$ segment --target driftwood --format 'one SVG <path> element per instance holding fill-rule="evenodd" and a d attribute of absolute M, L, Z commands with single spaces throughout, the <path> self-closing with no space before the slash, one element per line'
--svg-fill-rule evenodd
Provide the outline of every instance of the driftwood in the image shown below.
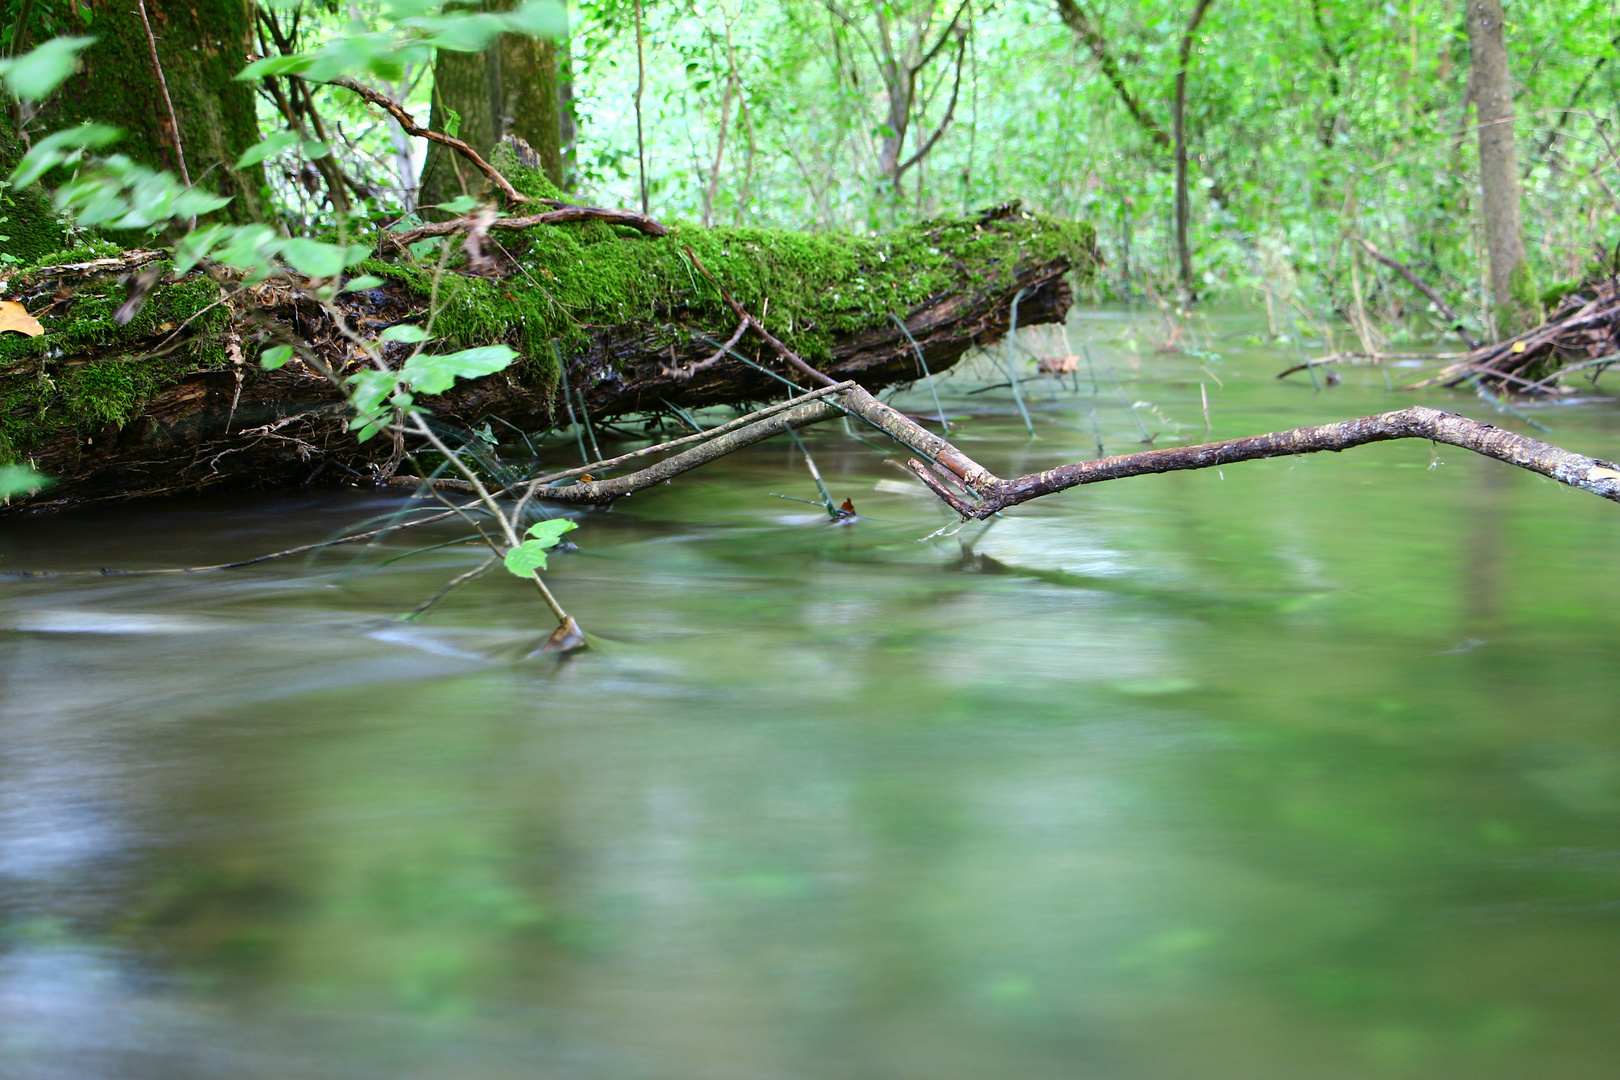
<path fill-rule="evenodd" d="M 1069 464 L 1008 480 L 995 476 L 951 444 L 851 383 L 837 383 L 744 418 L 712 432 L 540 478 L 525 486 L 525 496 L 561 502 L 603 506 L 674 478 L 742 448 L 789 431 L 845 416 L 855 418 L 894 439 L 927 461 L 910 458 L 906 467 L 963 519 L 984 519 L 1010 507 L 1078 486 L 1144 475 L 1221 467 L 1245 461 L 1328 451 L 1336 452 L 1371 443 L 1403 439 L 1420 439 L 1457 446 L 1620 503 L 1620 465 L 1578 454 L 1462 416 L 1420 406 L 1374 416 L 1187 447 L 1166 448 Z M 676 449 L 680 451 L 644 468 L 609 480 L 594 477 L 645 454 Z M 567 483 L 567 479 L 583 474 L 592 479 Z"/>
<path fill-rule="evenodd" d="M 1446 366 L 1439 374 L 1411 386 L 1416 388 L 1439 384 L 1454 386 L 1469 380 L 1481 380 L 1514 392 L 1532 394 L 1555 393 L 1557 380 L 1568 371 L 1598 369 L 1620 360 L 1620 281 L 1612 277 L 1592 282 L 1565 299 L 1543 324 L 1507 340 L 1483 346 Z"/>

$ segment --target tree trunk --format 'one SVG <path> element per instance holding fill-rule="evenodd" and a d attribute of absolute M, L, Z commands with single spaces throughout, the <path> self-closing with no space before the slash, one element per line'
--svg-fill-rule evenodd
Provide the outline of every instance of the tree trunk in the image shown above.
<path fill-rule="evenodd" d="M 149 167 L 169 169 L 234 199 L 218 216 L 238 222 L 271 218 L 261 166 L 238 170 L 234 165 L 244 151 L 259 140 L 252 86 L 234 79 L 253 50 L 251 5 L 242 0 L 146 0 L 145 6 L 152 33 L 149 39 L 137 0 L 112 0 L 98 7 L 92 31 L 98 40 L 82 54 L 82 70 L 64 82 L 48 105 L 43 119 L 54 129 L 92 120 L 117 126 L 126 133 L 116 150 Z M 153 58 L 153 45 L 179 128 L 175 133 Z"/>
<path fill-rule="evenodd" d="M 556 48 L 553 41 L 503 33 L 480 54 L 440 50 L 435 61 L 430 129 L 443 132 L 456 125 L 457 135 L 487 160 L 498 142 L 509 133 L 521 138 L 532 148 L 548 181 L 560 190 L 563 179 L 561 127 Z M 446 147 L 431 143 L 423 169 L 420 204 L 430 206 L 464 194 L 476 194 L 484 189 L 484 180 Z M 517 6 L 516 0 L 483 0 L 482 11 L 508 11 Z"/>
<path fill-rule="evenodd" d="M 1535 325 L 1540 317 L 1538 294 L 1526 260 L 1521 221 L 1521 195 L 1516 159 L 1511 73 L 1508 64 L 1501 0 L 1466 0 L 1466 21 L 1472 61 L 1471 88 L 1477 111 L 1483 222 L 1490 266 L 1491 289 L 1499 336 L 1513 336 Z"/>
<path fill-rule="evenodd" d="M 430 126 L 431 130 L 456 135 L 488 161 L 499 136 L 494 106 L 495 91 L 491 83 L 491 70 L 484 53 L 463 52 L 441 49 L 435 58 Z M 455 152 L 437 143 L 430 143 L 420 183 L 419 206 L 432 206 L 465 194 L 477 194 L 484 189 L 484 178 Z"/>
<path fill-rule="evenodd" d="M 502 135 L 511 134 L 523 139 L 534 151 L 545 177 L 560 191 L 564 189 L 565 179 L 562 151 L 562 129 L 557 66 L 557 46 L 553 41 L 504 34 L 498 49 L 501 95 Z"/>
<path fill-rule="evenodd" d="M 506 341 L 524 355 L 511 369 L 419 401 L 449 423 L 471 428 L 495 417 L 530 433 L 565 425 L 582 401 L 593 424 L 615 415 L 780 399 L 789 388 L 719 347 L 738 322 L 709 285 L 691 274 L 682 246 L 689 243 L 737 300 L 826 373 L 874 389 L 922 377 L 916 347 L 937 375 L 968 351 L 1005 335 L 1016 294 L 1020 326 L 1062 320 L 1072 302 L 1067 271 L 1089 276 L 1095 260 L 1091 229 L 1022 215 L 1011 203 L 974 221 L 932 222 L 886 238 L 686 228 L 681 237 L 616 236 L 607 225 L 544 227 L 501 237 L 525 268 L 502 280 L 448 273 L 438 289 L 435 352 Z M 329 382 L 297 360 L 267 372 L 253 360 L 277 335 L 301 340 L 331 368 L 348 373 L 366 362 L 317 304 L 284 278 L 227 295 L 201 273 L 164 277 L 134 320 L 121 327 L 111 317 L 125 297 L 118 279 L 166 260 L 162 252 L 131 252 L 122 258 L 34 272 L 8 281 L 5 295 L 19 300 L 46 326 L 45 337 L 0 336 L 0 464 L 25 460 L 57 482 L 29 505 L 50 507 L 201 489 L 386 477 L 397 460 L 390 439 L 356 442 L 344 398 Z M 409 347 L 377 340 L 389 325 L 426 322 L 431 276 L 405 268 L 380 288 L 340 294 L 343 316 L 392 363 L 403 362 Z M 752 342 L 734 348 L 763 367 L 789 372 Z M 572 393 L 568 408 L 558 395 L 561 374 Z"/>
<path fill-rule="evenodd" d="M 1176 74 L 1172 126 L 1176 170 L 1175 179 L 1175 236 L 1179 265 L 1179 274 L 1184 297 L 1189 301 L 1197 297 L 1188 236 L 1189 212 L 1189 184 L 1185 121 L 1188 68 L 1196 32 L 1212 0 L 1198 0 L 1182 38 L 1179 51 L 1179 62 Z"/>

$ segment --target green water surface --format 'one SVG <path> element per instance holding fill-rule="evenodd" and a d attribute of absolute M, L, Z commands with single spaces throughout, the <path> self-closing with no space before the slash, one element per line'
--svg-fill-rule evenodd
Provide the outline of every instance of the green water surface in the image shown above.
<path fill-rule="evenodd" d="M 833 493 L 863 515 L 848 527 L 770 493 L 816 497 L 791 445 L 770 442 L 582 521 L 547 578 L 598 643 L 571 660 L 522 659 L 549 629 L 530 589 L 490 574 L 415 624 L 395 618 L 484 556 L 458 545 L 378 568 L 379 559 L 457 535 L 452 528 L 401 535 L 358 561 L 354 548 L 211 575 L 0 579 L 0 1075 L 17 1080 L 916 1078 L 1611 1080 L 1620 1066 L 1620 507 L 1455 449 L 1410 442 L 1099 485 L 1017 507 L 992 524 L 926 539 L 951 518 L 872 447 L 831 425 L 805 437 Z M 1349 368 L 1338 386 L 1272 379 L 1297 347 L 1246 344 L 1251 317 L 1214 318 L 1197 327 L 1203 356 L 1153 351 L 1164 332 L 1140 313 L 1079 311 L 1067 331 L 1095 360 L 1061 385 L 1023 371 L 1037 437 L 1028 438 L 1013 401 L 986 357 L 940 385 L 962 449 L 1004 476 L 1109 453 L 1204 439 L 1203 385 L 1214 439 L 1334 420 L 1424 401 L 1539 434 L 1465 392 L 1390 393 L 1380 368 Z M 182 566 L 223 561 L 303 543 L 398 504 L 398 495 L 333 490 L 138 505 L 0 524 L 0 569 Z M 1566 448 L 1620 460 L 1620 409 L 1599 390 L 1530 412 Z M 1064 352 L 1052 331 L 1035 330 L 1033 348 Z M 921 385 L 899 401 L 933 411 Z"/>

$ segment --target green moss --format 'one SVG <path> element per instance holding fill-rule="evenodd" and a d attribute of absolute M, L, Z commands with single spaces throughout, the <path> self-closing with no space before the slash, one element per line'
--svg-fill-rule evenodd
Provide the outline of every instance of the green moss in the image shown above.
<path fill-rule="evenodd" d="M 902 317 L 932 297 L 967 286 L 979 289 L 1010 287 L 1020 265 L 1063 257 L 1086 279 L 1093 270 L 1094 231 L 1087 225 L 1048 219 L 1011 218 L 983 227 L 961 220 L 933 221 L 881 236 L 682 226 L 669 237 L 626 236 L 606 225 L 537 228 L 503 244 L 518 259 L 519 269 L 501 282 L 449 274 L 440 282 L 435 334 L 458 349 L 503 339 L 546 368 L 552 339 L 567 353 L 582 351 L 591 340 L 591 328 L 645 318 L 663 326 L 669 342 L 686 346 L 690 326 L 705 328 L 719 340 L 727 336 L 736 321 L 715 290 L 683 254 L 688 244 L 736 300 L 758 314 L 769 304 L 768 326 L 811 363 L 830 359 L 835 335 L 861 331 L 887 322 L 891 312 Z M 399 278 L 424 296 L 431 292 L 431 273 L 421 269 L 373 262 L 366 271 Z"/>
<path fill-rule="evenodd" d="M 48 199 L 38 186 L 16 191 L 0 181 L 0 271 L 10 266 L 27 265 L 62 249 L 64 230 Z M 13 134 L 8 120 L 0 119 L 0 176 L 8 175 L 24 152 Z"/>
<path fill-rule="evenodd" d="M 140 413 L 152 397 L 190 371 L 223 366 L 229 361 L 214 337 L 226 327 L 230 316 L 223 306 L 206 310 L 219 296 L 216 285 L 198 273 L 156 288 L 139 314 L 126 326 L 118 326 L 111 317 L 124 300 L 124 290 L 113 280 L 94 282 L 81 289 L 65 317 L 45 319 L 48 333 L 40 338 L 0 335 L 0 460 L 16 460 L 49 441 L 65 427 L 79 433 L 106 425 L 121 425 Z M 197 341 L 164 356 L 149 355 L 149 345 L 195 316 L 187 333 Z M 48 359 L 55 356 L 86 357 L 95 358 L 64 363 Z"/>
<path fill-rule="evenodd" d="M 105 240 L 92 240 L 74 247 L 58 250 L 40 257 L 29 269 L 40 269 L 86 262 L 123 255 L 129 249 L 116 243 Z"/>
<path fill-rule="evenodd" d="M 529 197 L 565 201 L 568 197 L 539 169 L 527 167 L 520 163 L 512 146 L 503 142 L 497 146 L 491 155 L 490 162 L 493 167 L 509 180 L 515 189 Z"/>

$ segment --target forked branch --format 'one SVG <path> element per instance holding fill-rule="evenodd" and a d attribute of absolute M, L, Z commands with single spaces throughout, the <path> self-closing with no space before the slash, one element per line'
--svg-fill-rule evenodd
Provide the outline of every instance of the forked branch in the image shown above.
<path fill-rule="evenodd" d="M 1142 475 L 1220 467 L 1250 460 L 1350 449 L 1364 444 L 1401 439 L 1422 439 L 1459 447 L 1524 469 L 1620 503 L 1620 465 L 1578 454 L 1462 416 L 1420 406 L 1363 418 L 1188 447 L 1168 448 L 1070 464 L 1008 480 L 995 476 L 952 445 L 858 387 L 845 383 L 826 388 L 753 416 L 741 418 L 700 442 L 698 435 L 677 441 L 682 451 L 626 476 L 559 485 L 560 476 L 538 480 L 528 489 L 533 497 L 565 502 L 604 505 L 659 484 L 766 438 L 842 416 L 858 418 L 892 437 L 928 463 L 912 458 L 907 467 L 936 495 L 965 519 L 984 519 L 1004 509 L 1078 486 Z M 614 462 L 601 462 L 576 471 L 602 471 Z"/>

